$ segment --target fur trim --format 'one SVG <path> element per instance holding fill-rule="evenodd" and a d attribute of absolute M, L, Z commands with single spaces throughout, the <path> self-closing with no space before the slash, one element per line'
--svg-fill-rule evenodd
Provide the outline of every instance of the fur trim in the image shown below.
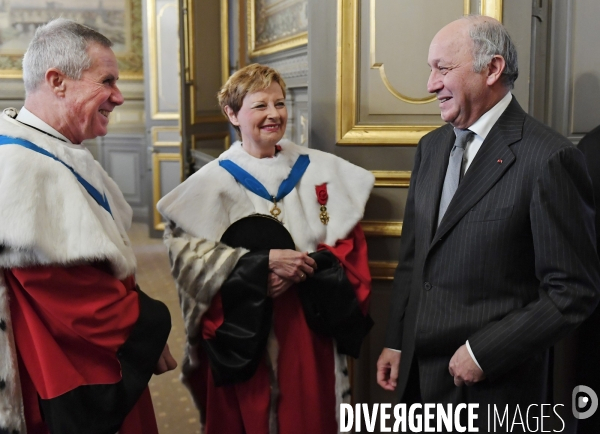
<path fill-rule="evenodd" d="M 0 381 L 4 381 L 4 388 L 0 390 L 0 431 L 26 433 L 26 427 L 25 423 L 16 353 L 12 330 L 12 323 L 10 315 L 8 291 L 5 283 L 3 271 L 0 269 Z"/>
<path fill-rule="evenodd" d="M 4 248 L 0 255 L 0 267 L 7 268 L 58 264 L 71 265 L 108 259 L 116 277 L 121 279 L 135 272 L 136 262 L 126 232 L 131 223 L 132 211 L 114 182 L 93 158 L 88 150 L 80 146 L 67 144 L 30 128 L 3 114 L 0 118 L 0 134 L 25 139 L 56 155 L 59 159 L 70 166 L 101 192 L 105 193 L 111 207 L 113 217 L 97 204 L 66 167 L 50 158 L 17 145 L 0 145 L 0 216 L 0 243 Z"/>
<path fill-rule="evenodd" d="M 334 365 L 335 376 L 336 412 L 336 417 L 338 424 L 338 433 L 340 433 L 340 404 L 345 403 L 350 405 L 352 392 L 350 385 L 348 366 L 347 365 L 348 357 L 338 353 L 335 341 L 333 341 L 334 349 Z"/>
<path fill-rule="evenodd" d="M 299 251 L 314 251 L 319 243 L 334 245 L 337 240 L 345 238 L 361 219 L 374 182 L 374 176 L 368 171 L 331 154 L 298 146 L 288 141 L 281 141 L 282 151 L 272 158 L 257 159 L 246 153 L 238 141 L 216 160 L 209 163 L 160 200 L 156 208 L 169 220 L 173 221 L 185 231 L 197 237 L 218 240 L 230 224 L 252 213 L 268 214 L 273 204 L 245 189 L 226 170 L 219 166 L 218 160 L 228 159 L 234 162 L 256 177 L 271 192 L 276 192 L 282 181 L 287 178 L 293 165 L 300 154 L 308 154 L 310 159 L 308 168 L 295 189 L 277 204 L 282 211 L 279 218 L 292 236 Z M 327 184 L 329 199 L 327 205 L 330 221 L 324 226 L 319 219 L 320 211 L 314 186 Z"/>
<path fill-rule="evenodd" d="M 269 413 L 269 434 L 278 434 L 278 415 L 277 408 L 279 399 L 278 366 L 279 346 L 273 328 L 271 328 L 267 344 L 267 353 L 266 358 L 267 366 L 269 369 L 269 376 L 271 389 Z"/>
<path fill-rule="evenodd" d="M 210 305 L 211 301 L 235 266 L 240 257 L 249 251 L 242 248 L 232 248 L 221 243 L 193 237 L 178 228 L 172 228 L 168 226 L 165 230 L 164 241 L 168 248 L 171 265 L 171 272 L 178 290 L 188 341 L 195 345 L 199 340 L 200 320 Z"/>
<path fill-rule="evenodd" d="M 228 275 L 232 272 L 240 257 L 249 251 L 242 248 L 231 248 L 221 243 L 191 236 L 179 228 L 168 225 L 165 230 L 164 241 L 168 249 L 172 275 L 174 279 L 179 296 L 187 339 L 181 371 L 181 381 L 192 391 L 188 379 L 189 375 L 199 363 L 196 356 L 200 343 L 200 322 L 204 314 L 209 308 L 213 298 L 219 290 Z M 196 407 L 201 411 L 201 432 L 204 432 L 203 423 L 204 417 L 200 403 L 195 402 Z"/>

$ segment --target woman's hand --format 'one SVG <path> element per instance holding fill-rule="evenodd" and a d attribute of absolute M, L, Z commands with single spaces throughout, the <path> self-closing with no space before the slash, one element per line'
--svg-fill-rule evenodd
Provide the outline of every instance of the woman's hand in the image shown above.
<path fill-rule="evenodd" d="M 269 272 L 268 277 L 267 295 L 273 298 L 275 298 L 281 295 L 295 283 L 290 280 L 282 278 L 273 272 Z"/>
<path fill-rule="evenodd" d="M 155 368 L 154 373 L 155 375 L 159 375 L 166 372 L 174 369 L 177 367 L 177 363 L 171 354 L 167 343 L 165 346 Z"/>
<path fill-rule="evenodd" d="M 305 252 L 299 252 L 288 249 L 283 250 L 277 249 L 271 249 L 269 255 L 269 270 L 285 280 L 289 280 L 298 283 L 306 280 L 307 276 L 313 275 L 316 268 L 316 262 Z"/>

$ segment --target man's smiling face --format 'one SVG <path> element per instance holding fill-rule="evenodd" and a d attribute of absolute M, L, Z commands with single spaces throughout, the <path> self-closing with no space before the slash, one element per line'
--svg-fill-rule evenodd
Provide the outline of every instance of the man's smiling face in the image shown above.
<path fill-rule="evenodd" d="M 486 80 L 487 67 L 480 72 L 473 72 L 473 43 L 468 32 L 469 22 L 460 20 L 452 23 L 442 29 L 434 38 L 430 46 L 428 60 L 431 71 L 427 86 L 430 93 L 436 93 L 443 120 L 450 123 L 455 127 L 463 129 L 468 128 L 487 111 L 489 105 Z"/>
<path fill-rule="evenodd" d="M 63 134 L 74 143 L 80 143 L 84 140 L 106 135 L 109 115 L 116 106 L 120 105 L 124 102 L 123 97 L 116 84 L 119 75 L 116 57 L 111 49 L 98 44 L 91 44 L 86 51 L 92 60 L 92 66 L 83 72 L 80 80 L 67 79 L 67 90 L 65 96 L 67 100 L 69 121 Z"/>

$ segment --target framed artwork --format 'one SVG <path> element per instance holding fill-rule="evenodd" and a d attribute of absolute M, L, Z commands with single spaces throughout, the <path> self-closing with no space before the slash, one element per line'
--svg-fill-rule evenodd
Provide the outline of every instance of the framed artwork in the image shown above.
<path fill-rule="evenodd" d="M 291 48 L 307 44 L 308 38 L 308 16 L 307 9 L 309 0 L 247 0 L 248 14 L 248 49 L 250 57 L 265 55 Z"/>
<path fill-rule="evenodd" d="M 0 78 L 22 78 L 21 64 L 23 55 L 37 28 L 55 18 L 61 17 L 73 20 L 99 31 L 114 43 L 113 48 L 119 62 L 120 77 L 126 79 L 141 79 L 143 75 L 143 62 L 141 0 L 62 0 L 58 1 L 42 0 L 0 0 Z"/>

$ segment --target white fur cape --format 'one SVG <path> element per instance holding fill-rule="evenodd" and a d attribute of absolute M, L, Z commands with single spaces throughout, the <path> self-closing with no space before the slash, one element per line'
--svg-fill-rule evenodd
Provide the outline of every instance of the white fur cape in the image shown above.
<path fill-rule="evenodd" d="M 246 153 L 238 141 L 217 160 L 208 164 L 162 199 L 157 206 L 162 215 L 170 222 L 165 231 L 165 243 L 169 249 L 173 275 L 178 289 L 188 337 L 182 371 L 182 380 L 187 384 L 186 374 L 198 363 L 194 357 L 200 320 L 220 286 L 234 268 L 237 261 L 246 251 L 242 249 L 234 249 L 217 242 L 230 224 L 253 213 L 269 214 L 272 203 L 247 190 L 218 164 L 219 160 L 227 159 L 233 161 L 258 179 L 271 194 L 275 194 L 300 154 L 308 154 L 310 161 L 308 168 L 295 189 L 278 203 L 281 213 L 279 218 L 290 233 L 300 251 L 314 251 L 320 242 L 334 246 L 337 240 L 345 238 L 361 219 L 375 179 L 371 173 L 336 156 L 319 151 L 300 147 L 288 141 L 281 141 L 282 150 L 273 158 L 257 159 Z M 276 378 L 278 346 L 272 332 L 267 349 L 271 380 L 270 434 L 278 434 L 276 406 L 278 391 Z M 336 412 L 339 427 L 339 404 L 349 400 L 349 386 L 346 357 L 334 351 L 336 403 Z M 320 221 L 320 205 L 317 199 L 315 186 L 326 184 L 329 198 L 326 205 L 330 220 L 326 226 Z"/>
<path fill-rule="evenodd" d="M 188 233 L 196 237 L 217 241 L 230 224 L 253 213 L 268 214 L 273 204 L 249 191 L 235 180 L 217 161 L 226 159 L 232 161 L 257 178 L 272 195 L 276 194 L 282 181 L 287 178 L 293 165 L 300 154 L 308 154 L 310 161 L 308 168 L 294 190 L 277 204 L 282 211 L 279 218 L 292 236 L 299 251 L 314 251 L 320 242 L 334 246 L 337 240 L 345 238 L 361 219 L 374 182 L 374 176 L 368 171 L 331 154 L 298 146 L 284 139 L 280 144 L 282 149 L 275 157 L 259 159 L 251 156 L 243 150 L 240 142 L 236 142 L 216 160 L 209 163 L 160 200 L 157 206 L 160 213 Z M 326 226 L 320 220 L 320 205 L 317 200 L 315 186 L 326 184 L 329 198 L 326 205 L 330 220 Z"/>
<path fill-rule="evenodd" d="M 24 125 L 14 119 L 17 112 L 13 109 L 6 109 L 0 117 L 0 135 L 25 139 L 48 151 L 70 166 L 100 192 L 105 193 L 112 211 L 112 216 L 94 200 L 66 167 L 53 159 L 18 145 L 0 145 L 0 321 L 4 321 L 5 331 L 0 330 L 0 380 L 4 380 L 6 385 L 0 392 L 0 429 L 15 430 L 25 434 L 20 390 L 8 300 L 8 289 L 5 284 L 3 269 L 41 265 L 73 265 L 102 260 L 108 260 L 116 277 L 121 279 L 135 272 L 136 262 L 126 232 L 131 223 L 132 211 L 116 185 L 94 159 L 90 152 L 82 146 L 68 144 Z"/>

